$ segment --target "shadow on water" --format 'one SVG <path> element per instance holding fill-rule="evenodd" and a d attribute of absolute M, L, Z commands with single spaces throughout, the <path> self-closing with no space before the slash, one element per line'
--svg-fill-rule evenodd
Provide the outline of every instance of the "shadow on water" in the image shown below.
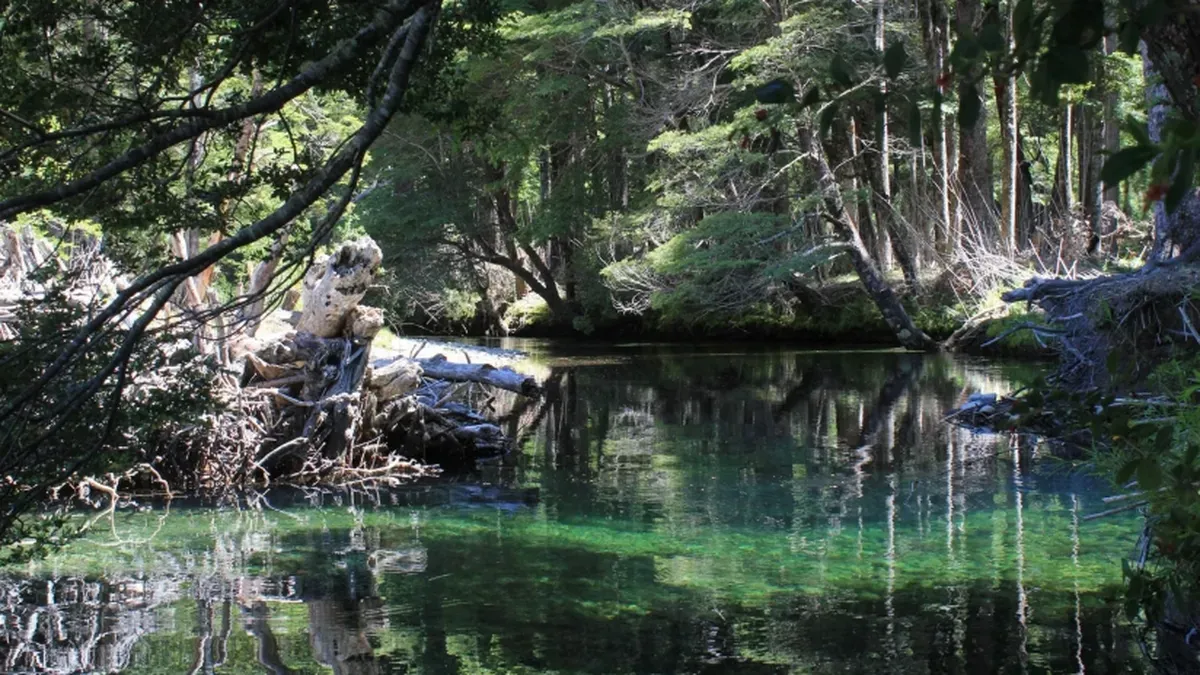
<path fill-rule="evenodd" d="M 1120 615 L 1120 561 L 1137 536 L 1131 519 L 1081 520 L 1100 507 L 1101 485 L 1017 439 L 975 435 L 943 424 L 943 413 L 975 390 L 1001 391 L 1030 374 L 994 363 L 882 352 L 748 351 L 639 345 L 561 351 L 553 342 L 530 345 L 549 370 L 546 399 L 510 411 L 512 430 L 529 430 L 516 452 L 452 482 L 393 491 L 274 491 L 238 508 L 191 505 L 129 513 L 42 564 L 0 575 L 0 665 L 12 672 L 228 673 L 430 673 L 1139 672 L 1145 670 L 1133 634 Z"/>

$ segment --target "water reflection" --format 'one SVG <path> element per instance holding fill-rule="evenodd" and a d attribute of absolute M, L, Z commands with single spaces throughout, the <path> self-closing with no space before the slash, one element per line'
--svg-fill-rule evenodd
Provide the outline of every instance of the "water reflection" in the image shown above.
<path fill-rule="evenodd" d="M 11 672 L 268 673 L 783 672 L 1139 672 L 1143 667 L 1131 634 L 1118 617 L 1119 561 L 1137 535 L 1129 520 L 1080 521 L 1100 497 L 1088 478 L 1012 439 L 978 436 L 942 424 L 943 413 L 973 392 L 1004 390 L 1015 373 L 992 364 L 904 354 L 782 352 L 728 353 L 636 347 L 557 355 L 551 346 L 541 352 L 549 380 L 547 398 L 509 411 L 512 432 L 528 430 L 519 452 L 466 476 L 459 485 L 430 485 L 399 492 L 273 492 L 235 509 L 176 505 L 165 520 L 156 512 L 124 514 L 115 525 L 117 535 L 141 545 L 112 546 L 114 534 L 97 535 L 39 566 L 1 577 L 0 659 Z"/>

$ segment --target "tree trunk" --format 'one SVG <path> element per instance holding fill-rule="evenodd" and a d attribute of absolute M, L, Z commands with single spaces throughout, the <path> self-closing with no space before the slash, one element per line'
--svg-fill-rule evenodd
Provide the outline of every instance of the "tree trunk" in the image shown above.
<path fill-rule="evenodd" d="M 798 130 L 802 152 L 809 169 L 815 177 L 829 218 L 838 234 L 849 246 L 853 265 L 862 283 L 902 345 L 909 349 L 931 351 L 937 349 L 937 344 L 915 325 L 894 292 L 886 282 L 873 261 L 847 211 L 835 178 L 829 166 L 823 147 L 815 140 L 811 128 L 802 125 Z"/>
<path fill-rule="evenodd" d="M 861 135 L 857 118 L 852 116 L 849 121 L 848 138 L 850 155 L 848 164 L 850 173 L 849 184 L 851 193 L 855 195 L 856 215 L 857 226 L 868 251 L 882 261 L 884 257 L 880 254 L 885 250 L 886 242 L 880 239 L 885 236 L 872 218 L 870 199 L 864 199 L 861 195 L 862 188 L 870 186 L 870 177 L 873 173 L 865 158 L 862 144 L 860 140 Z"/>
<path fill-rule="evenodd" d="M 1019 248 L 1030 246 L 1035 225 L 1035 214 L 1033 198 L 1033 179 L 1031 169 L 1031 164 L 1026 158 L 1023 148 L 1023 142 L 1018 123 L 1017 130 L 1017 162 L 1018 172 L 1017 195 L 1018 204 L 1017 229 L 1016 235 Z"/>
<path fill-rule="evenodd" d="M 938 249 L 945 253 L 953 249 L 951 242 L 952 219 L 950 169 L 947 139 L 946 116 L 939 105 L 934 111 L 933 128 L 933 168 L 936 185 L 936 211 L 941 219 L 934 238 Z M 945 60 L 947 52 L 947 18 L 944 3 L 934 0 L 918 0 L 918 11 L 921 20 L 922 34 L 926 63 L 935 78 L 945 72 Z"/>
<path fill-rule="evenodd" d="M 942 137 L 945 154 L 945 192 L 949 218 L 947 232 L 946 253 L 956 253 L 962 249 L 963 223 L 962 190 L 959 182 L 958 147 L 957 143 L 958 137 L 957 122 L 953 116 L 943 113 L 942 118 L 944 125 L 942 129 Z"/>
<path fill-rule="evenodd" d="M 1165 261 L 1175 256 L 1177 251 L 1186 248 L 1197 237 L 1197 227 L 1200 223 L 1200 195 L 1195 188 L 1182 198 L 1174 214 L 1167 214 L 1163 201 L 1154 201 L 1155 242 L 1149 258 L 1154 261 Z M 1163 129 L 1172 108 L 1185 115 L 1191 114 L 1194 120 L 1193 100 L 1189 97 L 1181 107 L 1170 84 L 1175 81 L 1175 87 L 1182 87 L 1174 74 L 1164 79 L 1156 67 L 1155 54 L 1163 54 L 1164 45 L 1158 44 L 1152 49 L 1148 35 L 1141 45 L 1146 86 L 1148 130 L 1151 140 L 1157 143 L 1161 141 Z"/>
<path fill-rule="evenodd" d="M 1107 156 L 1114 154 L 1120 149 L 1120 121 L 1117 116 L 1117 110 L 1120 100 L 1117 88 L 1110 85 L 1104 95 L 1103 128 L 1103 147 Z M 1119 184 L 1114 184 L 1105 188 L 1103 199 L 1107 202 L 1120 203 Z M 1104 54 L 1109 57 L 1117 51 L 1117 37 L 1111 34 L 1104 39 Z M 1104 81 L 1108 82 L 1107 72 Z M 1107 59 L 1104 63 L 1107 67 Z"/>
<path fill-rule="evenodd" d="M 891 163 L 889 117 L 886 106 L 878 113 L 877 132 L 878 150 L 873 174 L 872 194 L 874 209 L 881 231 L 885 232 L 890 240 L 895 259 L 899 263 L 906 282 L 911 289 L 917 289 L 919 284 L 916 264 L 906 233 L 902 231 L 893 203 L 890 169 Z M 882 54 L 886 48 L 885 21 L 885 0 L 875 0 L 875 48 Z M 885 80 L 880 86 L 885 95 L 887 85 Z"/>
<path fill-rule="evenodd" d="M 1064 106 L 1060 128 L 1058 148 L 1058 159 L 1055 169 L 1055 175 L 1051 203 L 1051 209 L 1052 217 L 1058 219 L 1066 219 L 1070 217 L 1074 209 L 1075 203 L 1073 184 L 1073 175 L 1072 146 L 1074 106 L 1068 103 Z"/>
<path fill-rule="evenodd" d="M 1000 122 L 1003 146 L 1002 187 L 1000 233 L 1001 251 L 1010 256 L 1016 252 L 1018 245 L 1017 233 L 1020 213 L 1018 198 L 1020 182 L 1018 150 L 1019 144 L 1017 86 L 1016 76 L 998 77 L 994 79 L 995 98 Z M 1013 2 L 1008 2 L 1004 18 L 1008 48 L 1013 49 L 1013 23 L 1012 16 Z"/>
<path fill-rule="evenodd" d="M 486 262 L 498 265 L 512 272 L 516 278 L 518 292 L 523 292 L 526 287 L 544 299 L 557 321 L 569 323 L 575 314 L 559 293 L 554 274 L 551 268 L 530 244 L 515 244 L 518 228 L 512 198 L 506 186 L 493 191 L 492 197 L 497 219 L 504 236 L 507 255 L 501 253 L 487 241 L 477 237 L 475 242 L 484 253 L 481 258 Z M 515 253 L 518 247 L 533 267 L 533 271 L 527 270 Z M 497 180 L 501 180 L 504 174 L 502 168 L 494 168 L 493 176 L 498 176 Z M 551 189 L 548 182 L 545 189 Z"/>
<path fill-rule="evenodd" d="M 871 188 L 872 204 L 880 234 L 886 234 L 896 261 L 900 266 L 907 284 L 913 289 L 917 288 L 919 282 L 916 263 L 908 239 L 901 227 L 894 210 L 893 199 L 890 189 L 890 176 L 886 162 L 888 154 L 882 151 L 873 163 L 872 170 L 867 172 L 868 182 Z M 881 137 L 881 144 L 886 143 L 887 137 L 885 133 Z"/>
<path fill-rule="evenodd" d="M 289 238 L 289 231 L 285 230 L 272 244 L 266 259 L 257 264 L 250 276 L 250 286 L 247 296 L 253 299 L 241 310 L 239 318 L 244 322 L 244 331 L 247 336 L 254 337 L 264 318 L 268 290 L 280 261 Z"/>
<path fill-rule="evenodd" d="M 452 382 L 474 382 L 489 385 L 531 397 L 539 396 L 541 391 L 535 379 L 507 368 L 497 368 L 488 364 L 461 364 L 448 361 L 445 356 L 440 354 L 429 359 L 421 359 L 416 361 L 420 366 L 425 376 Z"/>
<path fill-rule="evenodd" d="M 978 228 L 977 237 L 992 237 L 996 231 L 996 221 L 990 159 L 987 143 L 987 106 L 981 101 L 979 116 L 972 127 L 960 127 L 958 138 L 959 160 L 958 181 L 962 194 L 963 217 Z M 976 35 L 980 26 L 981 9 L 979 0 L 958 0 L 956 7 L 956 25 L 959 36 Z M 979 68 L 972 68 L 958 77 L 958 94 L 960 103 L 973 95 L 983 98 L 985 90 L 977 88 L 973 83 L 979 80 Z"/>
<path fill-rule="evenodd" d="M 1097 100 L 1098 93 L 1094 88 L 1087 93 L 1088 104 L 1080 106 L 1076 118 L 1076 131 L 1075 136 L 1078 153 L 1077 167 L 1079 184 L 1078 196 L 1081 206 L 1082 214 L 1090 229 L 1091 239 L 1088 248 L 1092 251 L 1098 243 L 1102 225 L 1101 219 L 1102 201 L 1101 186 L 1099 174 L 1103 159 L 1100 155 L 1103 140 L 1102 133 L 1102 102 Z M 1098 54 L 1091 54 L 1094 59 Z"/>

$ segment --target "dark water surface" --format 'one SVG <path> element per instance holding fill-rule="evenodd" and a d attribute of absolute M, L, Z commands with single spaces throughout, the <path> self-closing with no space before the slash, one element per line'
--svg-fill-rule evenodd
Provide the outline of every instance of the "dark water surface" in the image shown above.
<path fill-rule="evenodd" d="M 41 564 L 0 573 L 0 671 L 11 672 L 236 673 L 444 673 L 1147 672 L 1133 630 L 1120 616 L 1121 559 L 1134 547 L 1138 525 L 1131 516 L 1082 521 L 1101 509 L 1105 487 L 1070 465 L 1008 438 L 976 435 L 943 424 L 943 414 L 973 391 L 1005 391 L 1037 367 L 882 352 L 833 352 L 629 345 L 597 347 L 525 342 L 550 379 L 548 402 L 519 411 L 528 433 L 517 452 L 462 479 L 390 492 L 271 492 L 254 509 L 176 504 L 99 521 L 91 536 Z"/>

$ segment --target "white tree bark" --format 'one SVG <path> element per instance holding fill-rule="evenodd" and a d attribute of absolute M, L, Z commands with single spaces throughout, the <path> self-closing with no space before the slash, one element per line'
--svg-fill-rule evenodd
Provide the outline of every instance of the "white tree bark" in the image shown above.
<path fill-rule="evenodd" d="M 375 280 L 382 258 L 381 250 L 370 237 L 364 237 L 358 240 L 346 243 L 334 254 L 316 263 L 305 276 L 302 295 L 302 314 L 296 326 L 297 331 L 309 333 L 318 337 L 330 338 L 342 335 L 346 327 L 346 321 L 351 310 L 355 308 Z"/>

